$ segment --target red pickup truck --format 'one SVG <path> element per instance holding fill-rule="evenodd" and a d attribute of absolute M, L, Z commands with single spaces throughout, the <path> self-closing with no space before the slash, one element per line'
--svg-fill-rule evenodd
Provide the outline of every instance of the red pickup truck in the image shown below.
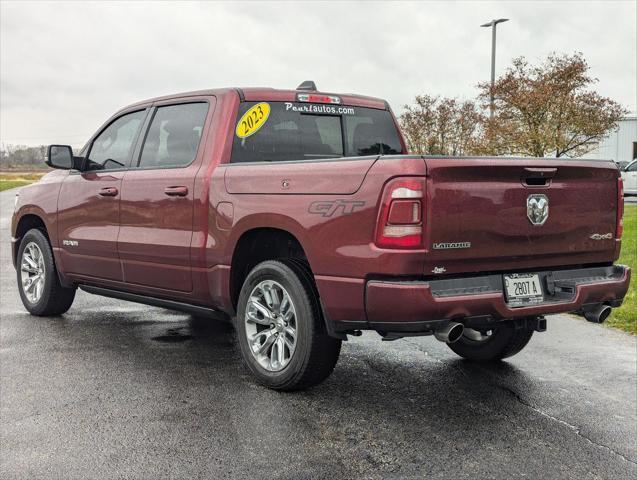
<path fill-rule="evenodd" d="M 104 123 L 76 157 L 69 146 L 50 145 L 46 163 L 57 169 L 18 193 L 12 224 L 13 255 L 22 302 L 33 315 L 59 315 L 70 309 L 77 287 L 91 293 L 189 312 L 196 315 L 220 314 L 233 319 L 244 362 L 262 384 L 281 390 L 301 389 L 319 383 L 329 375 L 337 362 L 342 341 L 365 330 L 376 330 L 385 340 L 432 334 L 466 359 L 485 361 L 510 357 L 525 347 L 534 332 L 546 329 L 545 313 L 578 312 L 591 321 L 602 322 L 628 291 L 630 268 L 617 264 L 622 230 L 622 186 L 619 172 L 612 162 L 564 159 L 424 157 L 410 154 L 387 102 L 361 95 L 320 93 L 311 81 L 294 90 L 228 88 L 161 97 L 124 108 Z"/>

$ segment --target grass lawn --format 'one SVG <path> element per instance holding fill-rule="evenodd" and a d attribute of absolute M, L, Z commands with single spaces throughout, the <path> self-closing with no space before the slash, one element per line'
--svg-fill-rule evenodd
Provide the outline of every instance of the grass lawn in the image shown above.
<path fill-rule="evenodd" d="M 618 263 L 624 264 L 631 267 L 633 276 L 629 290 L 623 304 L 620 308 L 614 309 L 610 317 L 605 323 L 606 325 L 618 328 L 637 335 L 637 205 L 632 204 L 630 205 L 625 205 L 624 222 L 624 232 L 622 238 L 622 244 L 621 255 Z"/>
<path fill-rule="evenodd" d="M 42 172 L 17 172 L 5 171 L 0 173 L 0 191 L 2 191 L 30 184 L 42 177 L 46 171 Z"/>
<path fill-rule="evenodd" d="M 23 180 L 10 180 L 0 179 L 0 191 L 2 191 L 14 188 L 23 186 L 32 183 L 31 181 Z"/>

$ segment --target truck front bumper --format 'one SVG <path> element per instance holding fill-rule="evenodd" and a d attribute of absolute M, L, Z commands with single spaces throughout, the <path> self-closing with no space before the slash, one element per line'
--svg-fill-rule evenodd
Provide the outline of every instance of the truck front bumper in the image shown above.
<path fill-rule="evenodd" d="M 620 306 L 628 289 L 631 273 L 630 268 L 620 265 L 615 266 L 532 272 L 539 274 L 544 292 L 544 302 L 532 306 L 512 307 L 507 304 L 503 290 L 503 274 L 495 274 L 458 278 L 415 281 L 385 280 L 371 280 L 366 283 L 365 302 L 367 328 L 383 331 L 402 332 L 426 332 L 449 320 L 462 320 L 469 324 L 486 324 L 507 319 L 530 317 L 548 314 L 582 311 L 603 304 L 615 307 Z"/>

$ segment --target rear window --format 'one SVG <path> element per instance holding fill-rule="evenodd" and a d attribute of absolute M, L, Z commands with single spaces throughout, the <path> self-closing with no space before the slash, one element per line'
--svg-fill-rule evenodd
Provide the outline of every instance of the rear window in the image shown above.
<path fill-rule="evenodd" d="M 351 106 L 286 102 L 244 102 L 240 104 L 235 130 L 231 162 L 287 161 L 320 159 L 383 154 L 404 154 L 393 119 L 389 111 Z"/>

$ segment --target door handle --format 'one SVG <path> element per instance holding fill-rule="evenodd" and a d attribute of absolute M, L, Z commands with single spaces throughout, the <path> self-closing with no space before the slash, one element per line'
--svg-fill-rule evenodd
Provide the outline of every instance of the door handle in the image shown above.
<path fill-rule="evenodd" d="M 99 194 L 101 196 L 111 196 L 109 197 L 117 196 L 119 190 L 115 187 L 104 187 L 100 189 Z"/>
<path fill-rule="evenodd" d="M 188 195 L 188 188 L 185 186 L 171 186 L 165 188 L 164 193 L 168 196 L 179 196 L 183 197 L 187 195 Z"/>

